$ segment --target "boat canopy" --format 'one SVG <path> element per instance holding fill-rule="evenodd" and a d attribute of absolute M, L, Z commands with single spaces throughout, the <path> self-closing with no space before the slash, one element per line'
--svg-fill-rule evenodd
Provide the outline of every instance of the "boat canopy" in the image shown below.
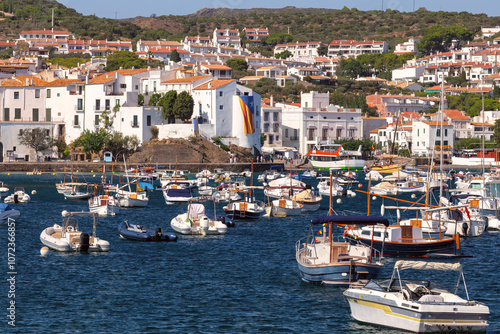
<path fill-rule="evenodd" d="M 338 215 L 336 216 L 322 216 L 312 219 L 311 223 L 312 225 L 328 223 L 340 224 L 351 225 L 373 225 L 382 224 L 389 227 L 389 222 L 387 218 L 380 216 L 368 216 L 352 215 L 348 215 L 342 216 Z"/>
<path fill-rule="evenodd" d="M 430 262 L 422 261 L 416 261 L 398 260 L 395 264 L 394 269 L 402 270 L 407 269 L 430 270 L 453 271 L 457 271 L 462 272 L 462 265 L 459 263 Z"/>

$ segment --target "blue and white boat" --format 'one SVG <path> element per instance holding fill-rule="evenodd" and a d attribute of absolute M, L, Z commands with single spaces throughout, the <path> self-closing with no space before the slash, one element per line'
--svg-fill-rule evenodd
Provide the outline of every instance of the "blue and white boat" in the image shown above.
<path fill-rule="evenodd" d="M 379 252 L 374 251 L 372 256 L 371 247 L 361 244 L 349 244 L 349 241 L 337 239 L 337 242 L 332 235 L 333 224 L 357 224 L 360 217 L 354 216 L 323 216 L 312 219 L 307 237 L 297 241 L 296 246 L 296 259 L 302 280 L 308 283 L 312 283 L 329 286 L 346 286 L 364 280 L 369 280 L 377 277 L 383 266 Z M 377 224 L 379 221 L 370 217 L 363 217 L 363 223 L 368 224 Z"/>
<path fill-rule="evenodd" d="M 18 210 L 12 209 L 9 205 L 4 203 L 0 203 L 0 224 L 7 221 L 9 219 L 16 219 L 20 216 L 20 212 Z"/>
<path fill-rule="evenodd" d="M 118 231 L 121 237 L 127 239 L 141 241 L 177 241 L 178 237 L 172 233 L 168 233 L 164 232 L 161 228 L 152 229 L 144 227 L 138 224 L 130 223 L 127 221 L 123 221 L 118 227 Z"/>
<path fill-rule="evenodd" d="M 190 201 L 193 197 L 188 183 L 177 182 L 175 183 L 171 183 L 162 188 L 163 195 L 165 200 L 166 204 L 171 204 L 186 203 Z"/>

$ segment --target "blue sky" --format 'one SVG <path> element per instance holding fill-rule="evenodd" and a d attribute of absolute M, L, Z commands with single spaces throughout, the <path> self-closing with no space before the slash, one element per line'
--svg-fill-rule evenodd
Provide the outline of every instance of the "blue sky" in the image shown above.
<path fill-rule="evenodd" d="M 122 18 L 141 16 L 149 17 L 153 14 L 159 15 L 184 15 L 193 13 L 202 8 L 281 8 L 285 6 L 294 6 L 300 8 L 310 7 L 315 8 L 327 8 L 340 9 L 345 6 L 362 10 L 377 10 L 390 8 L 404 12 L 411 12 L 415 2 L 415 8 L 424 7 L 431 11 L 465 11 L 473 13 L 485 13 L 489 16 L 500 16 L 500 7 L 497 0 L 394 0 L 333 0 L 328 1 L 322 0 L 304 0 L 300 1 L 294 0 L 254 0 L 250 1 L 240 0 L 192 0 L 186 1 L 144 0 L 140 1 L 134 0 L 56 0 L 66 6 L 72 8 L 85 15 L 94 14 L 99 17 Z"/>

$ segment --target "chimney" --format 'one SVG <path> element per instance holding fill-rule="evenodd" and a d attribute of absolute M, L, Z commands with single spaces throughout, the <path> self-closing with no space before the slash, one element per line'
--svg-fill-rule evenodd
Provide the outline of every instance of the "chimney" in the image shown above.
<path fill-rule="evenodd" d="M 271 107 L 274 107 L 274 98 L 272 94 L 270 98 L 270 103 Z"/>

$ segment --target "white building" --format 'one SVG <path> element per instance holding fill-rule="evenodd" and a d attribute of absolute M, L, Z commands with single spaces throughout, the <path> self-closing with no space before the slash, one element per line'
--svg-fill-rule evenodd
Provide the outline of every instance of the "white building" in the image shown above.
<path fill-rule="evenodd" d="M 200 134 L 207 138 L 210 138 L 215 136 L 222 137 L 223 142 L 253 149 L 254 153 L 261 152 L 260 138 L 261 116 L 261 99 L 260 95 L 249 89 L 236 83 L 236 80 L 213 80 L 205 83 L 193 89 L 193 97 L 195 104 L 192 118 L 202 119 L 199 128 Z"/>
<path fill-rule="evenodd" d="M 218 29 L 216 28 L 213 33 L 213 37 L 212 42 L 214 46 L 230 46 L 237 47 L 237 48 L 241 47 L 241 40 L 238 29 Z"/>
<path fill-rule="evenodd" d="M 389 47 L 388 43 L 384 41 L 366 41 L 344 40 L 333 40 L 328 47 L 328 56 L 331 57 L 338 56 L 351 57 L 355 58 L 362 54 L 383 53 L 388 51 Z"/>
<path fill-rule="evenodd" d="M 329 93 L 320 93 L 313 91 L 309 93 L 302 93 L 300 107 L 296 104 L 286 104 L 276 103 L 276 107 L 282 107 L 283 131 L 283 146 L 288 147 L 293 147 L 299 150 L 300 154 L 304 155 L 308 152 L 319 142 L 324 142 L 350 138 L 357 139 L 362 138 L 362 130 L 361 109 L 348 109 L 329 104 Z"/>
<path fill-rule="evenodd" d="M 394 54 L 400 54 L 411 53 L 415 54 L 418 53 L 417 45 L 420 41 L 419 40 L 409 39 L 409 40 L 403 43 L 397 44 L 395 47 Z"/>
<path fill-rule="evenodd" d="M 431 156 L 434 150 L 440 150 L 441 146 L 441 122 L 431 121 L 413 121 L 412 146 L 412 154 L 415 156 Z M 443 123 L 443 151 L 450 151 L 454 144 L 454 130 L 452 125 L 448 123 Z"/>
<path fill-rule="evenodd" d="M 281 44 L 277 44 L 274 49 L 274 54 L 280 53 L 284 51 L 289 51 L 292 55 L 293 58 L 315 58 L 319 56 L 317 50 L 322 44 L 322 42 L 297 42 L 295 43 Z"/>

